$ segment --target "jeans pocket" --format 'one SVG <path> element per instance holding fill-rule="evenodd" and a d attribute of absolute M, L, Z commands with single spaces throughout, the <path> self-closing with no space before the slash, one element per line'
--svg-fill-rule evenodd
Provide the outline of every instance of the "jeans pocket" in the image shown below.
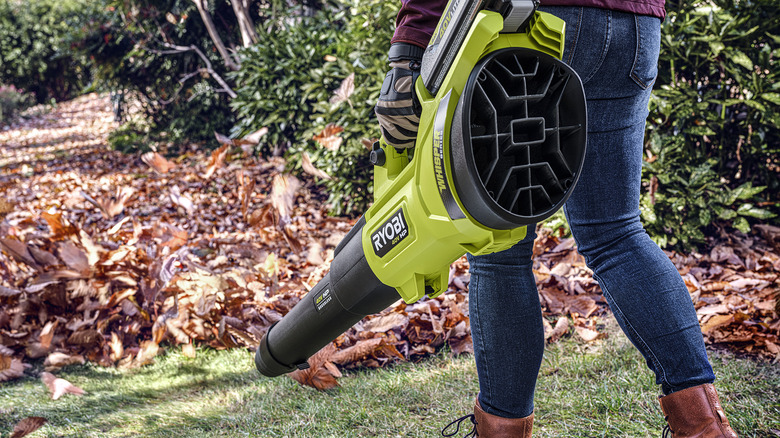
<path fill-rule="evenodd" d="M 647 89 L 652 86 L 655 81 L 658 71 L 658 59 L 660 51 L 661 34 L 660 19 L 656 17 L 636 15 L 634 17 L 636 28 L 636 52 L 630 75 L 633 81 L 642 89 Z"/>

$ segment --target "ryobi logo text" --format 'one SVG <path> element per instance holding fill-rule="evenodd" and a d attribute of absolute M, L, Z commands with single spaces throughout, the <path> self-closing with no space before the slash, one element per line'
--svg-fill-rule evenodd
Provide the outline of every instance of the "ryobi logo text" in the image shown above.
<path fill-rule="evenodd" d="M 406 223 L 402 208 L 399 208 L 396 212 L 375 231 L 371 235 L 371 239 L 374 251 L 377 256 L 382 257 L 399 244 L 405 238 L 409 235 L 408 225 Z"/>

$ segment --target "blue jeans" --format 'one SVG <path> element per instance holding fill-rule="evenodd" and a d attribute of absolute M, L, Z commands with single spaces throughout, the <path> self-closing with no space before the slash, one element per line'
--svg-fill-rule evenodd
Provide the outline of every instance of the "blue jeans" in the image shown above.
<path fill-rule="evenodd" d="M 583 173 L 564 209 L 579 250 L 592 270 L 619 325 L 643 356 L 665 394 L 714 381 L 696 314 L 685 284 L 669 259 L 648 236 L 640 222 L 639 202 L 644 130 L 649 98 L 656 75 L 660 43 L 660 22 L 658 18 L 592 8 L 568 7 L 544 7 L 567 22 L 566 47 L 563 60 L 578 72 L 584 84 L 589 116 L 588 146 Z M 533 412 L 533 395 L 544 347 L 542 315 L 532 267 L 533 226 L 529 226 L 527 238 L 505 252 L 476 257 L 471 255 L 470 316 L 480 388 L 480 405 L 490 414 L 512 418 L 526 417 Z"/>

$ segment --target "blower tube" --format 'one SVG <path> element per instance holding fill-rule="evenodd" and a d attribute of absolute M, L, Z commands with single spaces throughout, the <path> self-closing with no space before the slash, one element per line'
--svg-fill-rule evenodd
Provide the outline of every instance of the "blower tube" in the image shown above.
<path fill-rule="evenodd" d="M 365 220 L 361 218 L 336 248 L 329 273 L 280 321 L 272 326 L 262 340 L 255 357 L 255 362 L 258 369 L 264 376 L 275 377 L 299 369 L 308 369 L 307 359 L 367 315 L 380 312 L 399 299 L 397 290 L 380 282 L 367 263 L 361 240 Z"/>

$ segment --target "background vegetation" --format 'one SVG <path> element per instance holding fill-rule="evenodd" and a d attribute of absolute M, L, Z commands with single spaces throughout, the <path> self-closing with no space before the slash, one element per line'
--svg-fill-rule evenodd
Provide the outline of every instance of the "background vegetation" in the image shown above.
<path fill-rule="evenodd" d="M 718 226 L 730 225 L 746 234 L 750 229 L 750 222 L 775 218 L 780 187 L 780 74 L 777 67 L 780 50 L 780 22 L 777 18 L 776 2 L 769 0 L 716 0 L 712 1 L 667 1 L 669 16 L 664 22 L 659 74 L 651 104 L 651 114 L 647 129 L 647 159 L 644 176 L 648 191 L 643 201 L 643 217 L 648 230 L 661 245 L 688 247 L 701 244 Z"/>
<path fill-rule="evenodd" d="M 22 93 L 6 93 L 5 103 L 28 92 L 38 101 L 69 98 L 87 87 L 113 92 L 141 109 L 110 137 L 114 147 L 128 152 L 153 148 L 174 152 L 191 147 L 216 147 L 213 131 L 239 137 L 266 127 L 268 132 L 256 149 L 260 155 L 285 155 L 292 170 L 302 171 L 304 155 L 332 178 L 323 180 L 334 215 L 358 215 L 371 201 L 370 167 L 364 146 L 380 135 L 372 112 L 386 68 L 386 52 L 393 29 L 398 2 L 344 0 L 285 2 L 277 0 L 243 1 L 258 37 L 247 44 L 240 16 L 227 0 L 171 0 L 33 1 L 0 0 L 0 83 L 15 85 Z M 721 230 L 749 232 L 751 224 L 776 218 L 780 188 L 780 75 L 775 65 L 780 54 L 780 28 L 774 0 L 681 0 L 667 2 L 668 16 L 663 25 L 662 53 L 648 127 L 642 213 L 649 232 L 661 246 L 688 249 L 705 245 L 706 237 Z M 330 125 L 333 143 L 327 148 L 312 139 Z M 201 6 L 209 13 L 218 42 L 204 21 Z M 23 105 L 6 103 L 3 108 Z"/>

